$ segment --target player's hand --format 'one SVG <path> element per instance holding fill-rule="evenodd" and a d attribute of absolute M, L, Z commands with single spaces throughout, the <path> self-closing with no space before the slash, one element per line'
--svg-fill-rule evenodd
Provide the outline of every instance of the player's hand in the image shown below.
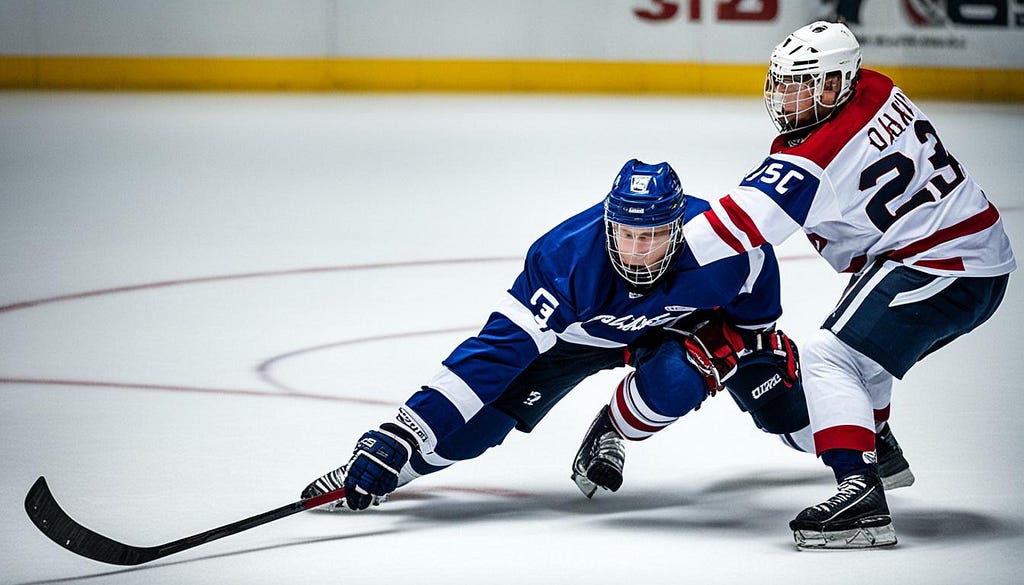
<path fill-rule="evenodd" d="M 682 335 L 688 361 L 694 366 L 704 379 L 711 396 L 722 390 L 725 381 L 736 372 L 740 353 L 744 351 L 744 340 L 738 331 L 722 319 L 717 317 L 699 325 L 691 332 L 677 330 L 673 331 Z"/>
<path fill-rule="evenodd" d="M 756 347 L 751 349 L 756 352 L 764 351 L 773 355 L 783 380 L 787 387 L 792 387 L 797 381 L 800 375 L 799 356 L 796 344 L 781 330 L 760 332 L 756 338 Z"/>
<path fill-rule="evenodd" d="M 683 345 L 685 349 L 687 359 L 704 379 L 709 395 L 713 396 L 723 389 L 725 380 L 736 372 L 738 359 L 734 352 L 722 352 L 720 356 L 715 357 L 702 342 L 698 336 L 691 334 L 684 334 Z"/>
<path fill-rule="evenodd" d="M 415 443 L 407 432 L 392 423 L 386 423 L 379 429 L 371 430 L 363 434 L 356 445 L 348 465 L 344 484 L 346 492 L 345 501 L 352 510 L 361 510 L 367 508 L 372 502 L 375 496 L 383 496 L 396 490 L 399 472 L 411 456 Z"/>

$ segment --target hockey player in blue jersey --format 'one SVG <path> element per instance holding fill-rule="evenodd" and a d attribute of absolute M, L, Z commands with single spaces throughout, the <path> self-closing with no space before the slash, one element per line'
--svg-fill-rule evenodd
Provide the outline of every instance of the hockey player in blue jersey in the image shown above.
<path fill-rule="evenodd" d="M 347 507 L 362 510 L 413 479 L 475 456 L 500 443 L 514 429 L 529 433 L 559 400 L 586 378 L 600 371 L 630 365 L 633 369 L 621 398 L 630 404 L 623 412 L 636 413 L 650 423 L 650 433 L 698 407 L 704 399 L 727 387 L 742 409 L 750 412 L 759 427 L 811 448 L 808 416 L 800 382 L 796 347 L 774 324 L 781 314 L 778 265 L 770 245 L 701 267 L 683 240 L 683 222 L 707 209 L 707 202 L 684 194 L 677 175 L 667 163 L 651 165 L 633 159 L 624 165 L 604 201 L 561 223 L 530 246 L 522 272 L 477 335 L 463 341 L 443 362 L 440 371 L 400 407 L 394 418 L 361 435 L 347 463 L 312 482 L 301 494 L 304 498 L 345 487 Z M 613 443 L 586 455 L 587 469 L 573 470 L 578 484 L 586 492 L 616 481 L 601 473 L 621 473 Z M 602 434 L 610 422 L 606 406 L 591 430 Z"/>

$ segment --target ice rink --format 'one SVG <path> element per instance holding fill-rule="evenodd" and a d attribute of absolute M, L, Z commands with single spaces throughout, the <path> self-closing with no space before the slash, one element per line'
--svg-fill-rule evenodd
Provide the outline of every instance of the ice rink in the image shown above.
<path fill-rule="evenodd" d="M 357 436 L 391 417 L 395 407 L 430 377 L 451 348 L 478 328 L 518 272 L 528 244 L 564 218 L 602 199 L 621 164 L 631 157 L 673 163 L 688 193 L 718 197 L 763 159 L 774 130 L 758 98 L 560 97 L 556 96 L 0 93 L 0 584 L 502 584 L 741 583 L 902 584 L 1019 584 L 1024 566 L 1024 446 L 1021 342 L 1024 290 L 1015 274 L 1002 307 L 990 323 L 919 364 L 895 389 L 892 422 L 919 481 L 888 496 L 900 544 L 886 551 L 797 553 L 786 524 L 798 511 L 833 494 L 832 474 L 816 458 L 787 450 L 721 395 L 646 442 L 629 444 L 624 487 L 586 500 L 569 479 L 569 465 L 588 424 L 623 372 L 609 372 L 584 382 L 530 435 L 517 433 L 482 457 L 412 483 L 385 505 L 360 514 L 303 513 L 139 567 L 121 569 L 74 556 L 44 537 L 27 519 L 22 500 L 36 478 L 45 474 L 58 501 L 78 522 L 135 546 L 165 543 L 292 502 L 306 482 L 345 462 Z M 951 152 L 967 167 L 1000 210 L 1019 258 L 1024 254 L 1024 190 L 1019 179 L 1024 142 L 1024 105 L 921 102 Z M 781 247 L 784 315 L 780 325 L 798 342 L 820 324 L 845 283 L 798 234 Z"/>

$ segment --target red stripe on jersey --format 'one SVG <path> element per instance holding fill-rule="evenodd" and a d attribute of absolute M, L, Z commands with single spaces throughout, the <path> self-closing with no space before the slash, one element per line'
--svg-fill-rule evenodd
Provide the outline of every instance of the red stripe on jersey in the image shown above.
<path fill-rule="evenodd" d="M 875 450 L 875 436 L 873 431 L 860 426 L 850 425 L 842 425 L 824 429 L 813 434 L 816 450 L 816 455 L 820 456 L 824 451 L 834 449 L 846 449 L 865 452 Z"/>
<path fill-rule="evenodd" d="M 779 152 L 796 155 L 811 160 L 824 170 L 858 132 L 871 122 L 889 99 L 894 85 L 890 78 L 871 70 L 861 68 L 859 79 L 855 87 L 855 93 L 834 117 L 811 132 L 808 138 L 798 145 L 791 148 L 785 148 L 785 140 L 776 139 L 772 146 L 772 154 Z"/>
<path fill-rule="evenodd" d="M 909 257 L 915 256 L 939 245 L 955 239 L 983 231 L 996 223 L 1000 216 L 995 206 L 990 203 L 985 210 L 958 223 L 939 230 L 924 238 L 904 247 L 885 254 L 886 257 L 896 261 L 901 261 Z"/>
<path fill-rule="evenodd" d="M 965 269 L 962 257 L 951 258 L 934 260 L 923 260 L 912 263 L 915 266 L 919 266 L 925 268 L 929 268 L 952 271 L 964 271 Z"/>
<path fill-rule="evenodd" d="M 874 409 L 874 419 L 876 423 L 880 422 L 884 422 L 888 420 L 890 416 L 890 405 L 886 405 L 883 409 Z"/>
<path fill-rule="evenodd" d="M 844 273 L 858 273 L 865 265 L 867 261 L 867 255 L 862 254 L 853 258 L 851 261 L 850 265 L 845 269 L 840 272 Z"/>
<path fill-rule="evenodd" d="M 726 195 L 720 202 L 725 210 L 730 219 L 747 237 L 753 247 L 758 247 L 765 243 L 765 239 L 749 215 L 732 199 L 731 195 Z"/>
<path fill-rule="evenodd" d="M 746 250 L 740 241 L 727 229 L 722 221 L 712 209 L 708 209 L 704 214 L 716 235 L 725 243 L 738 253 L 744 253 Z"/>
<path fill-rule="evenodd" d="M 624 422 L 637 431 L 652 433 L 659 431 L 662 427 L 657 427 L 646 424 L 638 418 L 632 411 L 627 403 L 625 395 L 626 391 L 624 383 L 620 383 L 615 393 L 615 405 Z"/>

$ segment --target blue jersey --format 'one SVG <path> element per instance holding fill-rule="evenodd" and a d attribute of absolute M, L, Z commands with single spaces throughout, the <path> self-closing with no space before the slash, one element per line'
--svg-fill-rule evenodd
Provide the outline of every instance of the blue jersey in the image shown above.
<path fill-rule="evenodd" d="M 733 326 L 754 329 L 770 326 L 781 316 L 778 264 L 771 247 L 767 246 L 701 266 L 687 247 L 677 254 L 668 272 L 643 294 L 637 293 L 613 270 L 606 246 L 603 204 L 598 204 L 563 222 L 536 241 L 528 251 L 523 270 L 478 334 L 462 342 L 443 362 L 442 370 L 400 408 L 399 421 L 415 433 L 428 452 L 485 406 L 495 401 L 516 377 L 559 341 L 587 352 L 595 348 L 627 348 L 642 335 L 696 311 L 719 308 Z M 707 210 L 707 202 L 688 195 L 686 220 Z"/>

